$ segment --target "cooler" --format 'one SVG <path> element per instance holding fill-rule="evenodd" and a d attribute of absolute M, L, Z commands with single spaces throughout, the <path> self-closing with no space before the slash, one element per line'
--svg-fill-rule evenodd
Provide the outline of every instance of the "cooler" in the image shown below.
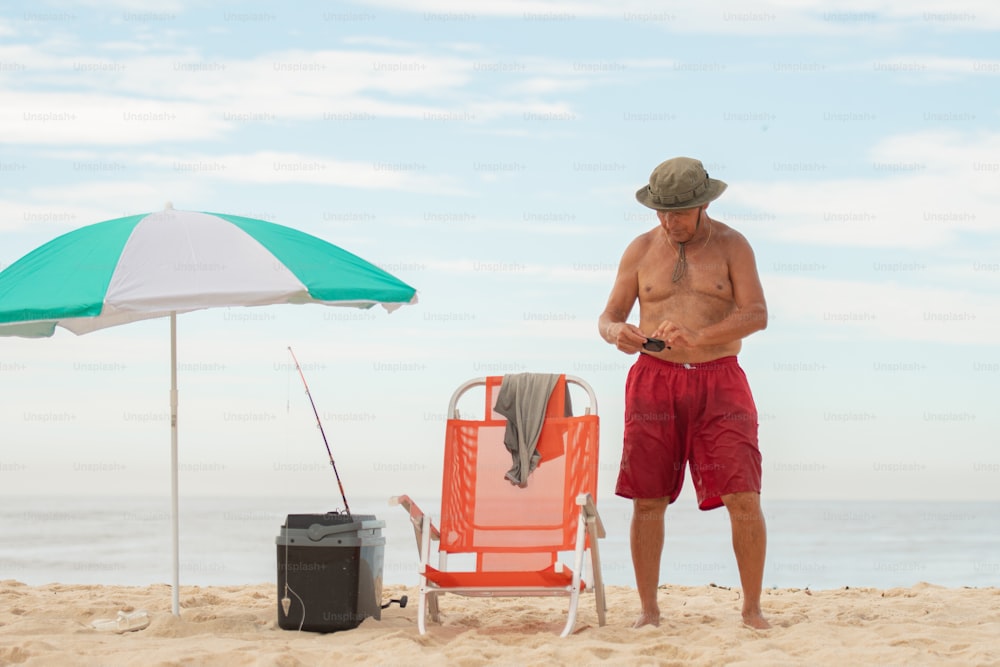
<path fill-rule="evenodd" d="M 382 577 L 385 539 L 381 533 L 386 523 L 375 519 L 374 515 L 327 514 L 289 514 L 276 540 L 277 550 L 278 623 L 282 629 L 327 632 L 356 628 L 366 617 L 381 618 Z M 286 595 L 286 585 L 290 603 L 286 611 L 281 602 Z"/>

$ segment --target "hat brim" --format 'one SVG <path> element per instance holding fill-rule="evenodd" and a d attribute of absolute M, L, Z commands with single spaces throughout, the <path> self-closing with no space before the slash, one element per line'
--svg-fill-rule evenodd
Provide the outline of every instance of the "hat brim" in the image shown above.
<path fill-rule="evenodd" d="M 709 178 L 709 187 L 700 196 L 688 201 L 674 205 L 668 206 L 654 203 L 651 198 L 648 185 L 641 188 L 636 192 L 636 198 L 639 203 L 651 209 L 664 211 L 689 209 L 698 207 L 717 199 L 728 187 L 727 183 L 717 179 Z"/>

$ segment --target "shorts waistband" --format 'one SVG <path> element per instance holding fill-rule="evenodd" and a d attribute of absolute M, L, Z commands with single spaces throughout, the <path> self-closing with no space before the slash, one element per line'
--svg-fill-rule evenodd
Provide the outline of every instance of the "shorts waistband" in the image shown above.
<path fill-rule="evenodd" d="M 661 359 L 648 354 L 640 354 L 640 359 L 648 359 L 651 363 L 661 364 L 674 369 L 683 370 L 716 369 L 729 366 L 738 365 L 738 361 L 737 356 L 733 355 L 720 358 L 708 361 L 693 363 L 681 363 L 673 362 Z"/>

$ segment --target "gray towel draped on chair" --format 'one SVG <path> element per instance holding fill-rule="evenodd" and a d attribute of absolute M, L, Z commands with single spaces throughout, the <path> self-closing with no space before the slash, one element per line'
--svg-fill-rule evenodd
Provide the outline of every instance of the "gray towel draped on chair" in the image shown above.
<path fill-rule="evenodd" d="M 528 477 L 540 463 L 540 456 L 536 450 L 550 396 L 561 375 L 536 373 L 505 374 L 494 410 L 508 419 L 503 443 L 512 456 L 512 466 L 505 476 L 511 483 L 523 488 L 527 486 Z M 565 416 L 572 416 L 568 388 L 565 399 Z"/>

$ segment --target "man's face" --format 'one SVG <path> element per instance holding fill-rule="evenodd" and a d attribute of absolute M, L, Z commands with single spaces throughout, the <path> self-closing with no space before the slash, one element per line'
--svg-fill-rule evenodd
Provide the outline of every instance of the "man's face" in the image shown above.
<path fill-rule="evenodd" d="M 657 211 L 657 217 L 672 243 L 686 243 L 692 239 L 697 229 L 702 207 L 670 211 Z"/>

